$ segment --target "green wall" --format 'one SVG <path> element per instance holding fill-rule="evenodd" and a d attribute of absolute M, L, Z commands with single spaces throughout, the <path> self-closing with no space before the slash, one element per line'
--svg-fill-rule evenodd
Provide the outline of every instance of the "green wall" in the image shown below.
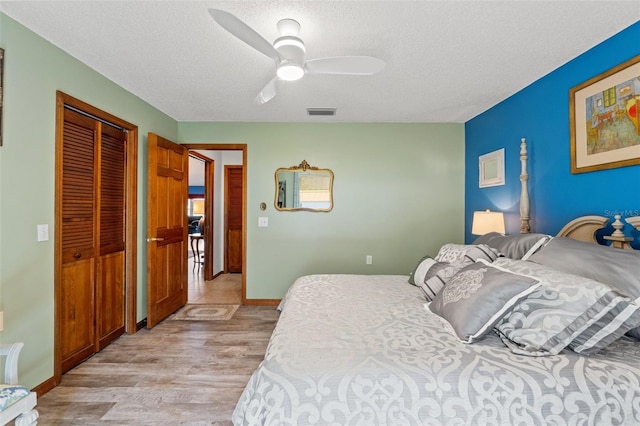
<path fill-rule="evenodd" d="M 59 90 L 139 126 L 138 219 L 138 319 L 144 318 L 146 310 L 146 266 L 142 261 L 146 254 L 144 239 L 146 232 L 144 220 L 146 199 L 146 134 L 152 131 L 168 138 L 177 138 L 177 122 L 41 38 L 0 12 L 0 47 L 5 49 L 4 78 L 3 145 L 0 149 L 0 310 L 4 311 L 4 332 L 0 332 L 0 342 L 24 341 L 25 346 L 20 358 L 20 376 L 23 383 L 32 388 L 53 376 L 54 279 L 54 188 L 55 166 L 55 113 L 56 91 Z M 36 242 L 36 224 L 49 224 L 50 238 L 48 242 Z"/>
<path fill-rule="evenodd" d="M 53 376 L 54 279 L 54 244 L 55 104 L 57 89 L 139 126 L 138 202 L 137 321 L 146 317 L 146 136 L 149 131 L 185 143 L 246 143 L 248 147 L 248 214 L 247 281 L 249 298 L 266 299 L 280 298 L 296 276 L 309 273 L 409 273 L 421 255 L 434 252 L 444 242 L 463 240 L 464 166 L 464 128 L 462 124 L 288 124 L 244 123 L 179 123 L 141 100 L 2 14 L 0 14 L 0 47 L 5 48 L 5 101 L 3 111 L 3 145 L 0 149 L 0 310 L 5 311 L 4 332 L 0 333 L 0 342 L 26 342 L 20 361 L 20 379 L 26 386 L 35 387 Z M 315 166 L 331 168 L 335 174 L 335 207 L 331 213 L 277 212 L 273 207 L 275 169 L 298 164 L 304 159 Z M 49 224 L 50 241 L 36 243 L 36 224 Z M 258 216 L 269 216 L 269 228 L 257 228 Z M 365 255 L 373 255 L 373 265 L 365 265 Z M 258 209 L 262 201 L 269 205 L 265 213 Z"/>
<path fill-rule="evenodd" d="M 180 122 L 178 139 L 183 143 L 246 143 L 248 147 L 247 244 L 247 297 L 251 299 L 280 299 L 296 277 L 306 274 L 319 273 L 408 274 L 422 255 L 435 252 L 444 242 L 463 241 L 464 177 L 464 126 L 460 124 L 369 124 L 217 123 Z M 329 213 L 283 212 L 274 209 L 275 185 L 274 173 L 277 168 L 300 164 L 303 159 L 313 166 L 331 169 L 334 173 L 334 209 Z M 269 227 L 259 228 L 257 224 L 259 216 L 269 217 Z M 365 255 L 373 255 L 373 265 L 365 265 Z M 269 206 L 264 212 L 259 209 L 261 201 Z"/>

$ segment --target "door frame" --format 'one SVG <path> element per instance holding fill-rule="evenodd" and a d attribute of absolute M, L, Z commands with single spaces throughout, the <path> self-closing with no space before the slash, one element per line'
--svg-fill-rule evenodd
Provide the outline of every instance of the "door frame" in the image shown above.
<path fill-rule="evenodd" d="M 242 165 L 224 165 L 224 208 L 224 223 L 223 228 L 225 245 L 224 256 L 224 269 L 225 273 L 229 273 L 229 235 L 229 209 L 230 203 L 229 192 L 229 171 L 232 169 L 237 169 L 244 168 L 244 164 Z M 244 183 L 245 175 L 243 172 L 243 189 L 244 187 Z M 246 225 L 243 221 L 243 232 Z M 244 209 L 244 199 L 243 201 L 243 211 Z M 242 244 L 245 244 L 244 240 Z"/>
<path fill-rule="evenodd" d="M 214 279 L 213 269 L 214 255 L 214 246 L 213 242 L 214 234 L 214 227 L 209 225 L 214 222 L 215 211 L 214 213 L 214 198 L 213 194 L 214 182 L 214 174 L 215 160 L 212 159 L 192 149 L 188 149 L 189 156 L 192 156 L 204 162 L 205 169 L 204 176 L 204 230 L 199 231 L 204 237 L 204 260 L 203 273 L 205 281 L 209 281 Z"/>
<path fill-rule="evenodd" d="M 62 330 L 61 326 L 62 316 L 61 308 L 62 304 L 62 241 L 60 237 L 62 228 L 61 212 L 62 208 L 62 182 L 60 178 L 62 170 L 62 152 L 64 121 L 64 110 L 66 105 L 117 125 L 127 131 L 126 148 L 126 178 L 125 235 L 125 333 L 132 334 L 137 331 L 136 317 L 137 295 L 137 188 L 138 140 L 138 127 L 96 107 L 60 91 L 56 91 L 56 126 L 55 171 L 55 214 L 54 237 L 54 385 L 58 385 L 62 379 Z"/>
<path fill-rule="evenodd" d="M 247 304 L 246 289 L 246 279 L 247 275 L 246 267 L 247 263 L 246 259 L 247 255 L 246 249 L 247 245 L 247 175 L 248 173 L 247 154 L 248 149 L 247 144 L 231 144 L 209 143 L 185 143 L 184 146 L 190 150 L 232 151 L 242 151 L 243 177 L 242 197 L 243 201 L 242 216 L 242 271 L 242 304 Z"/>

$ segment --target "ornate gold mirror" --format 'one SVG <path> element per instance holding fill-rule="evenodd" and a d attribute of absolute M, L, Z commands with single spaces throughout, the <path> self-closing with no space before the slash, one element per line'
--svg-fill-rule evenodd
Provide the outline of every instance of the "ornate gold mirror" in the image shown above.
<path fill-rule="evenodd" d="M 334 176 L 332 171 L 328 169 L 321 169 L 311 166 L 304 159 L 300 165 L 287 168 L 280 168 L 275 171 L 275 209 L 282 211 L 299 211 L 328 212 L 332 210 L 333 206 L 333 198 L 332 194 L 333 180 Z"/>

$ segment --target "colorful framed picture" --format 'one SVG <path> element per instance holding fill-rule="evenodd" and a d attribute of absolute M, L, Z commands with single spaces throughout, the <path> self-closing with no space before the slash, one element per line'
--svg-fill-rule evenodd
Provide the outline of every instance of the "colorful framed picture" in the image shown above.
<path fill-rule="evenodd" d="M 570 90 L 570 133 L 571 155 L 571 173 L 580 173 L 640 164 L 640 55 L 639 55 L 575 87 Z"/>

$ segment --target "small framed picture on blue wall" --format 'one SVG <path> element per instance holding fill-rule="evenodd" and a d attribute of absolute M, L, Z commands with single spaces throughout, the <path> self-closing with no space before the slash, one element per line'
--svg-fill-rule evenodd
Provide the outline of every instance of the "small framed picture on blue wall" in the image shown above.
<path fill-rule="evenodd" d="M 479 156 L 479 188 L 504 185 L 505 181 L 504 154 L 505 150 L 504 148 Z"/>
<path fill-rule="evenodd" d="M 640 55 L 639 55 L 571 89 L 570 96 L 571 173 L 580 173 L 640 164 Z"/>

